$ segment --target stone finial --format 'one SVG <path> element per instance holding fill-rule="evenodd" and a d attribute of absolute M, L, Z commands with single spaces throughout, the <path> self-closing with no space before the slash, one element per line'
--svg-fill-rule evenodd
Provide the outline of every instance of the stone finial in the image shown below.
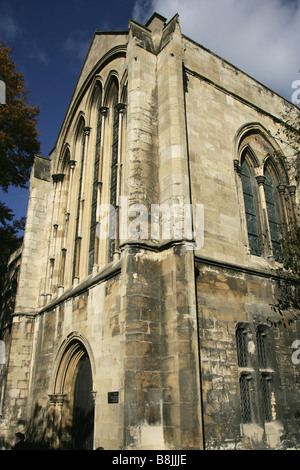
<path fill-rule="evenodd" d="M 166 23 L 167 19 L 161 15 L 155 12 L 152 15 L 145 25 L 150 31 L 154 33 L 158 33 L 161 35 L 162 30 L 164 27 Z"/>

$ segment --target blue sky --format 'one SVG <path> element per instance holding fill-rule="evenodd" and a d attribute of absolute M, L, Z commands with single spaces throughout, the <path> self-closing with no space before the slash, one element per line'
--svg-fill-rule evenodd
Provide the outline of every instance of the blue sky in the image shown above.
<path fill-rule="evenodd" d="M 219 55 L 289 100 L 292 100 L 292 84 L 300 78 L 300 0 L 87 0 L 65 0 L 46 2 L 39 0 L 0 0 L 0 41 L 13 47 L 13 59 L 18 65 L 18 69 L 24 76 L 26 85 L 31 93 L 31 103 L 40 107 L 38 126 L 40 132 L 41 154 L 47 157 L 54 145 L 87 51 L 95 30 L 127 30 L 130 17 L 144 24 L 155 10 L 170 20 L 175 13 L 179 13 L 182 32 Z M 0 199 L 13 209 L 18 218 L 26 214 L 29 192 L 11 189 L 7 195 L 0 194 Z"/>

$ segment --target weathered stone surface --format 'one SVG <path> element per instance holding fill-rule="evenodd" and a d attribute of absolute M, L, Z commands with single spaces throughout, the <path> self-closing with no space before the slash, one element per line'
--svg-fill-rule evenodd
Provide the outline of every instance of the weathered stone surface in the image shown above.
<path fill-rule="evenodd" d="M 286 101 L 222 59 L 182 34 L 177 14 L 169 21 L 155 13 L 144 27 L 130 20 L 128 32 L 96 32 L 50 159 L 36 156 L 30 183 L 30 195 L 22 254 L 18 259 L 16 272 L 11 264 L 8 278 L 18 284 L 15 302 L 8 303 L 9 289 L 6 284 L 2 297 L 0 340 L 6 341 L 7 359 L 1 370 L 1 446 L 6 448 L 16 430 L 24 430 L 36 442 L 52 448 L 73 448 L 77 442 L 76 412 L 80 387 L 89 387 L 85 394 L 85 424 L 92 425 L 86 440 L 81 439 L 80 445 L 110 449 L 234 449 L 299 448 L 299 365 L 293 363 L 291 344 L 300 337 L 299 322 L 289 323 L 285 329 L 277 326 L 278 318 L 269 306 L 275 303 L 278 289 L 262 184 L 266 162 L 271 158 L 276 185 L 281 187 L 280 214 L 292 214 L 299 198 L 297 182 L 282 173 L 274 154 L 279 150 L 289 156 L 288 148 L 279 149 L 274 139 Z M 254 173 L 261 183 L 257 189 L 261 234 L 262 256 L 253 256 L 249 245 L 241 173 L 245 149 L 255 154 Z M 241 367 L 238 357 L 237 328 L 243 328 L 248 363 Z M 245 419 L 240 381 L 245 375 L 249 389 L 251 417 Z M 187 207 L 193 215 L 191 227 L 176 211 Z M 262 367 L 259 360 L 259 341 L 264 342 L 267 364 Z M 287 189 L 292 185 L 296 187 L 295 199 Z M 270 392 L 262 395 L 262 383 Z M 89 369 L 81 369 L 86 359 Z"/>

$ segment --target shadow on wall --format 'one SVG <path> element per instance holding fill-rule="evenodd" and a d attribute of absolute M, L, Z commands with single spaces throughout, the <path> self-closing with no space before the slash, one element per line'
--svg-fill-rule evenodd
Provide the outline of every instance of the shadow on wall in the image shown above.
<path fill-rule="evenodd" d="M 54 429 L 51 415 L 40 405 L 36 402 L 33 415 L 30 421 L 25 426 L 23 421 L 16 424 L 25 429 L 26 443 L 26 448 L 21 450 L 93 450 L 93 436 L 91 432 L 92 425 L 94 421 L 94 411 L 86 413 L 81 411 L 79 415 L 77 411 L 77 423 L 79 423 L 75 428 L 71 426 L 65 426 L 63 430 L 59 429 Z M 0 436 L 0 450 L 11 450 L 13 435 L 9 441 Z M 58 447 L 56 442 L 62 443 Z"/>

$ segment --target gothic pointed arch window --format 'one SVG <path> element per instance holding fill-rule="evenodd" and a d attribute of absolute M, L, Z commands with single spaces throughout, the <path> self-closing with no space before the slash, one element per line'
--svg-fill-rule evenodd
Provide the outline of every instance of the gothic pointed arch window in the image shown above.
<path fill-rule="evenodd" d="M 70 168 L 70 150 L 68 145 L 65 150 L 62 162 L 62 172 L 65 176 L 63 183 L 62 207 L 63 225 L 63 231 L 61 251 L 60 267 L 59 282 L 59 286 L 65 286 L 65 270 L 67 249 L 66 246 L 66 241 L 68 229 L 69 219 L 69 198 Z"/>
<path fill-rule="evenodd" d="M 89 252 L 88 269 L 88 273 L 89 275 L 92 271 L 93 266 L 97 255 L 97 240 L 96 236 L 97 222 L 97 207 L 99 184 L 100 183 L 99 179 L 100 159 L 101 157 L 100 152 L 102 140 L 102 123 L 103 119 L 102 96 L 102 87 L 100 83 L 97 83 L 94 99 L 94 109 L 96 128 L 95 154 L 94 159 L 93 179 L 91 211 L 90 228 Z"/>
<path fill-rule="evenodd" d="M 82 211 L 82 201 L 83 179 L 84 164 L 85 154 L 86 138 L 85 129 L 85 123 L 83 118 L 81 118 L 78 127 L 76 143 L 75 150 L 77 158 L 76 159 L 79 163 L 79 178 L 78 183 L 77 206 L 76 211 L 75 234 L 74 246 L 73 267 L 73 282 L 75 278 L 79 278 L 79 267 L 81 247 L 81 233 L 80 226 Z"/>
<path fill-rule="evenodd" d="M 112 120 L 111 119 L 112 133 L 111 156 L 110 194 L 110 201 L 111 213 L 109 219 L 108 261 L 112 261 L 115 248 L 116 222 L 117 193 L 118 169 L 119 134 L 119 111 L 118 107 L 119 97 L 119 85 L 117 79 L 113 77 L 111 84 L 109 95 L 109 103 Z"/>
<path fill-rule="evenodd" d="M 267 165 L 264 172 L 265 179 L 264 184 L 264 188 L 267 211 L 269 227 L 270 240 L 272 247 L 273 254 L 275 259 L 280 259 L 280 242 L 282 235 L 281 236 L 280 219 L 280 211 L 279 196 L 278 189 L 275 182 L 275 176 L 270 165 Z"/>
<path fill-rule="evenodd" d="M 238 182 L 239 194 L 243 193 L 241 209 L 241 222 L 243 229 L 244 238 L 252 255 L 263 256 L 268 259 L 274 259 L 280 262 L 280 250 L 285 228 L 289 224 L 288 214 L 294 215 L 294 203 L 290 189 L 288 175 L 282 159 L 278 156 L 281 152 L 267 132 L 259 123 L 253 123 L 242 128 L 239 132 L 239 138 L 237 138 L 239 159 L 235 161 L 235 167 L 242 183 Z"/>
<path fill-rule="evenodd" d="M 256 183 L 253 170 L 253 165 L 250 158 L 248 154 L 244 154 L 242 161 L 241 168 L 241 178 L 243 191 L 245 212 L 248 236 L 249 247 L 252 254 L 259 256 L 261 255 L 259 227 L 258 207 L 257 200 L 256 187 Z"/>

